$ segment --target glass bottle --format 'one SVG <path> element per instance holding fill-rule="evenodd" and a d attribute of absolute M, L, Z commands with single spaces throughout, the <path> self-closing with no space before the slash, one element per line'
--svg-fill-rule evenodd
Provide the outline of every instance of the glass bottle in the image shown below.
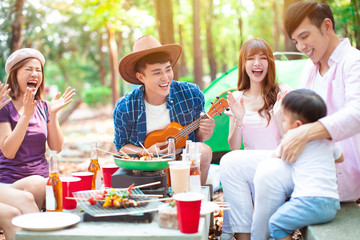
<path fill-rule="evenodd" d="M 170 158 L 172 158 L 175 162 L 176 158 L 176 154 L 175 143 L 174 138 L 169 138 L 168 141 L 168 154 Z M 167 175 L 167 178 L 168 188 L 171 187 L 171 182 L 170 171 L 168 167 L 165 171 Z"/>
<path fill-rule="evenodd" d="M 191 163 L 190 166 L 190 187 L 189 191 L 192 192 L 197 192 L 201 193 L 201 188 L 200 169 L 198 163 L 200 160 L 200 153 L 198 153 L 198 150 L 195 142 L 192 142 L 190 146 L 189 151 L 187 158 Z"/>
<path fill-rule="evenodd" d="M 176 154 L 175 143 L 174 138 L 169 138 L 168 141 L 168 155 L 175 160 L 176 160 Z"/>
<path fill-rule="evenodd" d="M 186 154 L 189 154 L 190 152 L 190 146 L 192 145 L 192 141 L 190 140 L 186 140 L 186 144 L 185 149 Z"/>
<path fill-rule="evenodd" d="M 62 184 L 60 179 L 59 176 L 58 166 L 57 153 L 56 151 L 51 151 L 50 153 L 49 170 L 49 177 L 46 186 L 46 210 L 49 212 L 62 212 L 63 207 L 62 196 Z"/>
<path fill-rule="evenodd" d="M 91 151 L 90 164 L 88 168 L 88 171 L 94 173 L 92 183 L 92 190 L 97 190 L 101 189 L 102 182 L 101 177 L 101 169 L 100 165 L 98 161 L 97 144 L 95 143 L 94 142 L 91 146 Z"/>

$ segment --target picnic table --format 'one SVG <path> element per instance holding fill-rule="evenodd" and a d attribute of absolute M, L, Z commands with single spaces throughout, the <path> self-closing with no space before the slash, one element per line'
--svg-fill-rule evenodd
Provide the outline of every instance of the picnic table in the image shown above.
<path fill-rule="evenodd" d="M 187 239 L 196 240 L 207 240 L 209 231 L 210 221 L 210 214 L 201 217 L 200 220 L 198 233 L 192 234 L 183 234 L 177 229 L 170 229 L 160 228 L 157 219 L 156 215 L 151 223 L 139 223 L 117 222 L 86 222 L 82 221 L 74 226 L 64 229 L 53 231 L 49 231 L 43 232 L 22 230 L 16 233 L 15 240 L 95 240 L 117 240 L 154 239 L 154 240 L 161 239 L 183 240 Z M 205 197 L 204 200 L 210 200 L 210 189 L 207 185 L 202 188 L 202 193 Z M 83 215 L 83 212 L 78 214 Z M 71 212 L 69 209 L 67 212 Z"/>

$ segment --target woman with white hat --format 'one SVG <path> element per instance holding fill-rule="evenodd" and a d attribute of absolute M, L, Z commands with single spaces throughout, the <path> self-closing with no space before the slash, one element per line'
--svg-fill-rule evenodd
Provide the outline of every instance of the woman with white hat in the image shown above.
<path fill-rule="evenodd" d="M 45 196 L 45 179 L 37 175 L 33 175 L 35 176 L 30 176 L 17 181 L 12 184 L 8 185 L 0 185 L 0 230 L 3 230 L 7 240 L 13 240 L 15 233 L 19 228 L 15 227 L 12 223 L 12 218 L 19 215 L 27 213 L 39 212 L 42 208 L 44 204 Z M 7 104 L 10 102 L 11 98 L 5 100 L 6 96 L 10 93 L 11 89 L 8 88 L 8 85 L 3 85 L 1 82 L 0 87 L 0 110 Z"/>
<path fill-rule="evenodd" d="M 24 48 L 16 51 L 9 56 L 5 65 L 5 69 L 8 76 L 7 83 L 10 89 L 9 95 L 12 100 L 0 110 L 0 183 L 12 183 L 27 176 L 36 174 L 47 178 L 49 172 L 47 160 L 45 159 L 46 141 L 51 150 L 61 151 L 63 146 L 63 138 L 57 118 L 58 111 L 71 102 L 75 93 L 74 89 L 67 88 L 64 94 L 61 97 L 59 92 L 52 101 L 48 102 L 42 99 L 44 92 L 44 70 L 45 58 L 38 50 L 30 48 Z"/>

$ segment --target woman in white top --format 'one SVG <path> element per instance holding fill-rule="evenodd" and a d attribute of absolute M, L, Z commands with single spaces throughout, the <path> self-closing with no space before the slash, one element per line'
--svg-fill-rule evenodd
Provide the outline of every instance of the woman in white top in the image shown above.
<path fill-rule="evenodd" d="M 242 142 L 245 150 L 274 150 L 280 142 L 281 131 L 281 122 L 277 120 L 278 104 L 282 98 L 284 91 L 291 89 L 285 85 L 281 86 L 276 82 L 275 61 L 271 48 L 267 42 L 262 39 L 258 38 L 246 41 L 240 50 L 239 65 L 238 91 L 231 93 L 229 92 L 227 97 L 229 102 L 230 110 L 226 113 L 230 116 L 229 123 L 229 135 L 228 139 L 230 147 L 232 151 L 223 156 L 220 163 L 221 175 L 221 181 L 224 193 L 225 201 L 229 202 L 231 206 L 231 210 L 225 212 L 224 219 L 222 239 L 232 239 L 235 232 L 237 239 L 250 239 L 250 234 L 252 222 L 253 205 L 252 201 L 253 187 L 253 180 L 257 164 L 261 159 L 252 159 L 252 151 L 240 150 Z M 271 151 L 264 151 L 264 158 L 271 155 Z"/>

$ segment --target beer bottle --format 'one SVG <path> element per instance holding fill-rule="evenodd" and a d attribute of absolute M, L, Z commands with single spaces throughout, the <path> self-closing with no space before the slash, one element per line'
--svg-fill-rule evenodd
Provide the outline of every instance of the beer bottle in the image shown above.
<path fill-rule="evenodd" d="M 46 210 L 49 212 L 62 212 L 63 207 L 62 198 L 62 184 L 59 177 L 58 166 L 57 152 L 55 151 L 51 151 L 50 153 L 49 170 L 49 177 L 46 186 Z"/>
<path fill-rule="evenodd" d="M 101 168 L 98 161 L 97 144 L 95 143 L 93 143 L 91 147 L 91 151 L 90 164 L 88 168 L 88 171 L 94 173 L 92 183 L 92 190 L 97 190 L 101 189 L 102 182 L 101 177 L 102 179 Z"/>

